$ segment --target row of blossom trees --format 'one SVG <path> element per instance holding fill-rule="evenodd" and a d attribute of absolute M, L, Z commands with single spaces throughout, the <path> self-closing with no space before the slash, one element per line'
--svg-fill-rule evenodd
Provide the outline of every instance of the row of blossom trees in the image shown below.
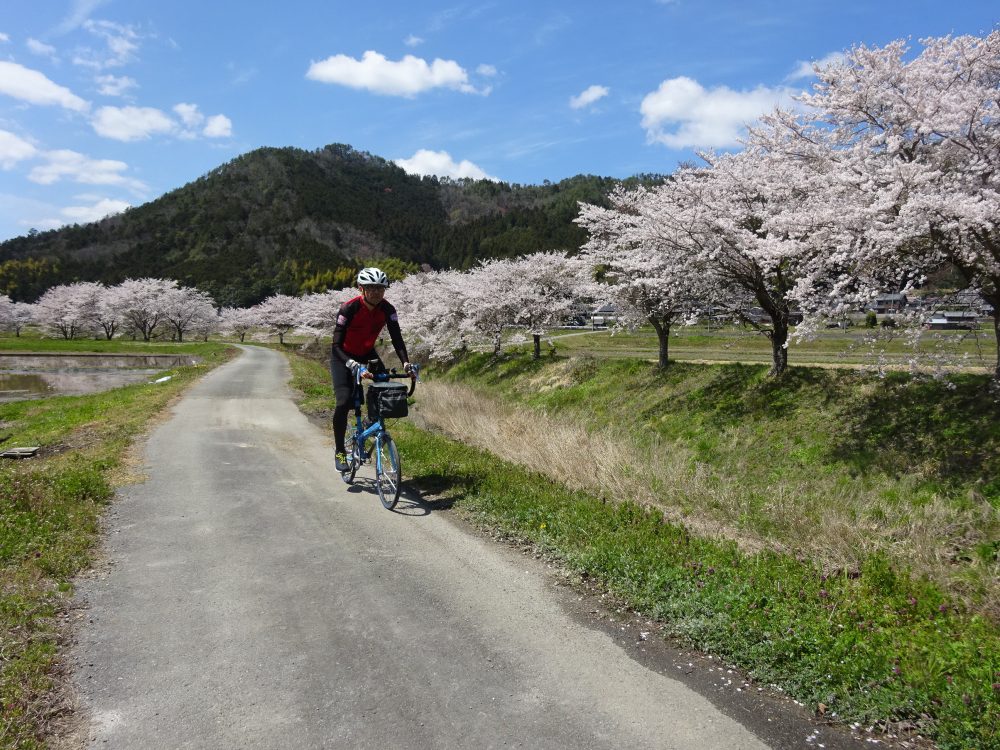
<path fill-rule="evenodd" d="M 950 266 L 992 307 L 997 338 L 996 379 L 1000 374 L 1000 31 L 985 36 L 929 39 L 911 60 L 902 41 L 880 48 L 857 47 L 839 61 L 817 68 L 818 83 L 796 111 L 778 110 L 752 129 L 740 153 L 703 154 L 704 166 L 681 169 L 660 187 L 613 191 L 608 206 L 582 205 L 577 221 L 589 231 L 589 240 L 575 256 L 545 251 L 521 258 L 484 261 L 468 272 L 446 271 L 415 274 L 393 285 L 389 297 L 399 310 L 404 331 L 429 357 L 442 358 L 472 346 L 488 346 L 499 354 L 506 328 L 514 326 L 530 333 L 538 357 L 541 335 L 593 302 L 614 301 L 623 325 L 651 324 L 660 339 L 660 366 L 666 366 L 671 327 L 706 314 L 724 315 L 752 325 L 771 340 L 773 375 L 787 369 L 790 327 L 799 311 L 807 316 L 796 332 L 807 335 L 821 319 L 863 304 L 879 292 L 908 290 L 942 267 Z M 70 338 L 85 334 L 183 337 L 221 331 L 243 338 L 253 330 L 284 337 L 293 331 L 319 336 L 332 331 L 339 305 L 357 292 L 351 288 L 296 298 L 278 294 L 252 308 L 216 310 L 209 295 L 163 280 L 142 278 L 110 287 L 88 282 L 54 287 L 31 307 L 0 298 L 0 324 L 17 331 L 29 319 L 54 334 Z"/>
<path fill-rule="evenodd" d="M 122 334 L 148 341 L 156 335 L 167 335 L 181 342 L 187 334 L 195 334 L 204 338 L 219 329 L 214 303 L 207 294 L 197 289 L 180 287 L 175 281 L 156 279 L 129 279 L 116 286 L 108 287 L 95 282 L 80 282 L 49 288 L 35 304 L 13 303 L 6 297 L 0 297 L 0 325 L 19 335 L 25 324 L 34 324 L 51 335 L 72 339 L 84 336 L 102 336 L 108 340 Z"/>
<path fill-rule="evenodd" d="M 997 341 L 996 379 L 1000 371 L 1000 30 L 987 35 L 923 40 L 921 52 L 910 60 L 903 41 L 880 48 L 857 47 L 839 61 L 816 69 L 819 82 L 796 110 L 778 110 L 751 130 L 741 153 L 703 155 L 705 166 L 682 169 L 661 187 L 614 192 L 610 208 L 583 206 L 578 220 L 591 234 L 583 252 L 602 264 L 608 276 L 625 285 L 658 331 L 695 309 L 721 308 L 757 327 L 771 339 L 774 375 L 786 370 L 789 323 L 796 308 L 807 315 L 804 334 L 819 320 L 870 299 L 880 291 L 906 291 L 948 265 L 992 307 Z M 747 313 L 750 304 L 762 308 L 770 322 L 764 325 Z"/>

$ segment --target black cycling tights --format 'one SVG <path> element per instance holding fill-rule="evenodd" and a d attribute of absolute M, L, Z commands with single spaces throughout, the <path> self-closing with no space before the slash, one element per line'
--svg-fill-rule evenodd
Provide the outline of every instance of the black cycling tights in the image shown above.
<path fill-rule="evenodd" d="M 349 402 L 336 406 L 332 419 L 332 425 L 336 447 L 336 452 L 346 452 L 345 447 L 345 437 L 349 413 L 353 407 Z"/>

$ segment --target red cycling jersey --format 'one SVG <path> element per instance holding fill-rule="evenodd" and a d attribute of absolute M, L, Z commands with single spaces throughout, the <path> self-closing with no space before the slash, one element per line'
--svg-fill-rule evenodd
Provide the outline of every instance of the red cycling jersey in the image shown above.
<path fill-rule="evenodd" d="M 395 308 L 384 300 L 370 310 L 364 303 L 363 297 L 359 295 L 345 303 L 340 308 L 333 336 L 333 354 L 343 361 L 366 358 L 374 349 L 375 342 L 383 329 L 387 327 L 397 354 L 402 362 L 409 362 L 399 327 Z"/>

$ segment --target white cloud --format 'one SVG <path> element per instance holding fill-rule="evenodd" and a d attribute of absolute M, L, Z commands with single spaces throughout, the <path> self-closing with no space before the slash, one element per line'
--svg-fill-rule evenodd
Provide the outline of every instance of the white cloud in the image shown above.
<path fill-rule="evenodd" d="M 225 137 L 231 136 L 232 132 L 232 123 L 230 119 L 224 115 L 220 114 L 209 117 L 202 132 L 204 136 L 212 138 Z"/>
<path fill-rule="evenodd" d="M 82 24 L 85 29 L 105 42 L 107 48 L 99 51 L 87 48 L 80 50 L 73 58 L 74 64 L 99 70 L 114 67 L 119 67 L 135 60 L 139 46 L 137 42 L 139 35 L 130 27 L 107 21 L 99 21 L 87 20 Z"/>
<path fill-rule="evenodd" d="M 92 122 L 95 132 L 104 137 L 122 141 L 133 141 L 147 139 L 156 134 L 168 134 L 174 132 L 177 127 L 177 123 L 160 110 L 154 108 L 129 106 L 121 108 L 106 105 L 98 110 Z"/>
<path fill-rule="evenodd" d="M 55 31 L 58 34 L 64 34 L 75 29 L 84 23 L 89 17 L 92 12 L 110 0 L 72 0 L 70 13 L 59 25 Z"/>
<path fill-rule="evenodd" d="M 146 140 L 155 135 L 171 135 L 186 139 L 194 139 L 202 136 L 214 138 L 231 136 L 232 130 L 232 121 L 222 113 L 207 117 L 200 111 L 198 105 L 189 103 L 179 103 L 173 107 L 173 112 L 179 117 L 179 122 L 166 113 L 156 108 L 127 106 L 121 107 L 106 106 L 99 109 L 91 123 L 95 131 L 101 136 L 122 141 Z"/>
<path fill-rule="evenodd" d="M 76 223 L 87 223 L 99 220 L 111 215 L 119 213 L 130 207 L 129 202 L 105 198 L 100 198 L 90 205 L 70 206 L 64 208 L 59 212 L 67 219 Z M 85 199 L 95 200 L 93 196 L 78 196 Z"/>
<path fill-rule="evenodd" d="M 98 90 L 102 95 L 111 96 L 122 96 L 131 89 L 139 87 L 137 83 L 133 78 L 125 76 L 120 76 L 108 75 L 97 76 L 95 80 L 99 86 Z"/>
<path fill-rule="evenodd" d="M 53 82 L 40 72 L 24 67 L 16 63 L 0 60 L 0 93 L 34 104 L 43 105 L 58 105 L 71 110 L 81 112 L 89 109 L 89 103 L 74 94 L 68 89 Z"/>
<path fill-rule="evenodd" d="M 492 65 L 486 64 L 482 64 L 477 67 L 477 73 L 483 76 L 490 77 L 496 76 L 498 72 L 496 67 Z"/>
<path fill-rule="evenodd" d="M 179 103 L 172 108 L 180 117 L 183 124 L 189 128 L 196 128 L 201 125 L 205 118 L 198 110 L 198 106 L 194 104 L 183 103 Z"/>
<path fill-rule="evenodd" d="M 580 109 L 589 106 L 607 95 L 611 92 L 607 87 L 599 85 L 592 85 L 577 96 L 571 97 L 570 102 L 570 106 L 574 109 Z"/>
<path fill-rule="evenodd" d="M 8 131 L 0 130 L 0 167 L 7 169 L 12 168 L 17 162 L 34 157 L 37 151 L 33 144 Z"/>
<path fill-rule="evenodd" d="M 386 95 L 409 97 L 434 88 L 448 88 L 467 93 L 480 93 L 468 81 L 468 73 L 455 61 L 436 59 L 429 64 L 424 60 L 408 54 L 399 61 L 391 61 L 379 53 L 370 50 L 365 52 L 360 60 L 341 54 L 311 64 L 306 77 L 324 83 L 333 83 Z"/>
<path fill-rule="evenodd" d="M 30 52 L 37 55 L 47 57 L 51 59 L 57 59 L 57 52 L 56 48 L 33 38 L 29 38 L 26 43 L 26 45 Z"/>
<path fill-rule="evenodd" d="M 10 36 L 5 33 L 0 32 L 0 43 L 6 43 L 10 41 Z"/>
<path fill-rule="evenodd" d="M 423 38 L 410 34 L 404 41 L 405 45 L 412 48 L 420 45 L 425 41 Z"/>
<path fill-rule="evenodd" d="M 204 125 L 200 133 L 206 137 L 229 137 L 232 132 L 232 121 L 224 115 L 220 114 L 206 118 L 198 109 L 197 105 L 182 103 L 172 108 L 180 117 L 183 125 L 188 129 L 180 134 L 184 137 L 193 138 L 197 136 L 196 130 Z"/>
<path fill-rule="evenodd" d="M 813 77 L 815 75 L 814 66 L 825 67 L 829 65 L 843 63 L 847 57 L 841 52 L 832 52 L 819 60 L 813 61 L 799 61 L 795 70 L 786 79 L 792 81 Z"/>
<path fill-rule="evenodd" d="M 105 159 L 92 159 L 83 154 L 70 150 L 64 149 L 46 152 L 42 155 L 48 162 L 32 169 L 28 177 L 31 181 L 45 185 L 50 185 L 65 179 L 82 184 L 99 185 L 113 185 L 127 188 L 138 194 L 144 194 L 149 188 L 140 181 L 122 174 L 129 168 L 127 164 L 121 161 Z"/>
<path fill-rule="evenodd" d="M 488 175 L 482 168 L 470 161 L 466 160 L 456 163 L 448 152 L 420 149 L 410 159 L 397 159 L 393 161 L 408 173 L 420 175 L 432 175 L 455 178 L 462 178 L 485 179 L 499 182 L 499 178 Z"/>
<path fill-rule="evenodd" d="M 685 76 L 663 81 L 658 89 L 645 97 L 641 103 L 642 124 L 650 140 L 662 143 L 672 148 L 723 148 L 736 146 L 746 124 L 754 121 L 777 105 L 790 106 L 793 90 L 786 88 L 769 88 L 760 86 L 750 91 L 735 91 L 724 86 L 707 90 L 696 81 Z"/>

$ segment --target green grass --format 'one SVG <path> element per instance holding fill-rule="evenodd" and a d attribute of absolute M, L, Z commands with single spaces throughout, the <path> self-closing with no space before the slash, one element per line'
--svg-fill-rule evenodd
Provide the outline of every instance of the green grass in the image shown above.
<path fill-rule="evenodd" d="M 42 337 L 30 330 L 17 337 L 0 337 L 0 351 L 7 352 L 79 353 L 164 354 L 185 354 L 197 356 L 208 355 L 219 350 L 220 343 L 213 341 L 209 342 L 193 341 L 176 342 L 157 340 L 146 342 L 140 340 L 79 338 L 70 340 L 59 338 Z"/>
<path fill-rule="evenodd" d="M 126 470 L 121 460 L 130 443 L 169 402 L 208 370 L 230 356 L 224 344 L 156 346 L 157 352 L 196 354 L 202 358 L 202 364 L 165 371 L 173 377 L 166 383 L 132 385 L 98 394 L 0 404 L 0 434 L 9 437 L 2 446 L 41 446 L 38 458 L 0 462 L 0 698 L 0 748 L 42 748 L 45 735 L 62 710 L 54 692 L 62 631 L 58 621 L 72 594 L 72 578 L 90 563 L 104 508 L 113 496 L 115 480 Z M 89 351 L 94 342 L 59 342 L 58 351 Z M 0 348 L 27 350 L 6 340 L 0 340 Z M 101 351 L 123 351 L 119 347 Z"/>
<path fill-rule="evenodd" d="M 745 553 L 733 541 L 699 538 L 653 509 L 569 490 L 533 470 L 499 461 L 491 454 L 400 423 L 394 428 L 409 479 L 434 498 L 438 508 L 454 507 L 483 526 L 535 544 L 583 577 L 599 582 L 629 606 L 661 621 L 670 634 L 739 665 L 758 681 L 776 685 L 815 710 L 821 702 L 838 721 L 886 725 L 932 736 L 941 748 L 1000 748 L 1000 633 L 996 622 L 880 552 L 867 555 L 856 569 L 829 571 L 808 558 L 769 550 Z M 809 371 L 774 384 L 760 367 L 679 365 L 661 376 L 642 362 L 535 362 L 519 356 L 497 363 L 475 356 L 447 374 L 535 408 L 583 416 L 594 426 L 623 415 L 647 431 L 670 435 L 695 447 L 702 459 L 724 467 L 740 445 L 769 458 L 756 471 L 777 480 L 792 470 L 810 473 L 841 471 L 859 478 L 920 470 L 927 487 L 940 485 L 956 503 L 978 471 L 988 482 L 972 484 L 994 504 L 998 433 L 995 403 L 983 400 L 981 379 L 959 383 L 956 390 L 894 378 L 872 387 L 849 373 Z M 294 367 L 302 391 L 314 389 L 312 405 L 331 406 L 319 391 L 326 375 L 322 364 L 299 362 Z M 568 370 L 568 384 L 542 387 L 546 368 L 560 364 Z M 983 564 L 996 565 L 996 549 L 977 550 Z M 837 428 L 852 414 L 854 431 L 841 435 Z M 742 441 L 723 436 L 749 424 Z M 931 437 L 950 429 L 948 448 Z M 872 449 L 887 441 L 897 448 L 883 453 Z M 919 493 L 892 502 L 921 502 Z"/>
<path fill-rule="evenodd" d="M 698 360 L 728 362 L 769 363 L 771 358 L 770 341 L 753 330 L 733 325 L 717 328 L 696 325 L 691 327 L 677 326 L 672 331 L 669 347 L 670 358 L 682 361 Z M 658 356 L 658 340 L 652 328 L 644 327 L 633 332 L 602 330 L 583 333 L 565 329 L 551 332 L 545 339 L 551 341 L 558 353 L 571 356 L 584 354 L 601 358 L 635 357 L 655 360 Z M 873 332 L 858 326 L 853 328 L 820 330 L 812 340 L 789 342 L 789 366 L 815 364 L 853 367 L 875 365 L 876 359 L 863 338 Z M 973 335 L 962 331 L 926 332 L 917 351 L 927 355 L 936 351 L 947 351 L 965 366 L 992 369 L 995 365 L 996 348 L 992 328 L 982 328 Z M 876 349 L 882 352 L 887 366 L 905 367 L 915 352 L 901 337 L 882 341 Z"/>
<path fill-rule="evenodd" d="M 475 354 L 438 377 L 471 385 L 507 403 L 516 403 L 592 430 L 617 424 L 624 439 L 639 449 L 669 451 L 672 457 L 687 456 L 687 470 L 656 491 L 689 496 L 675 499 L 688 514 L 703 516 L 780 549 L 801 550 L 819 560 L 826 545 L 856 566 L 867 551 L 881 550 L 920 575 L 929 575 L 954 595 L 1000 620 L 1000 406 L 986 376 L 961 374 L 944 383 L 895 374 L 879 379 L 844 370 L 795 368 L 778 381 L 768 377 L 766 366 L 673 364 L 663 373 L 641 360 L 545 359 L 511 356 L 498 360 Z M 827 528 L 838 528 L 841 538 L 823 540 Z"/>

